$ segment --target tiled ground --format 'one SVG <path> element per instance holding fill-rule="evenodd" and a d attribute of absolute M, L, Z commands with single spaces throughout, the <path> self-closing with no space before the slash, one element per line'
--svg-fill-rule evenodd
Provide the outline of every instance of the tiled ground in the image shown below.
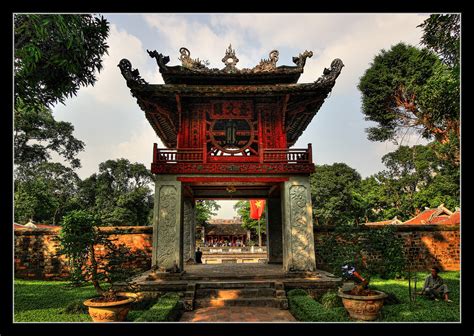
<path fill-rule="evenodd" d="M 207 307 L 184 313 L 181 318 L 180 322 L 296 322 L 295 318 L 292 316 L 288 310 L 282 310 L 277 308 L 257 307 L 224 307 L 220 308 L 212 307 Z"/>

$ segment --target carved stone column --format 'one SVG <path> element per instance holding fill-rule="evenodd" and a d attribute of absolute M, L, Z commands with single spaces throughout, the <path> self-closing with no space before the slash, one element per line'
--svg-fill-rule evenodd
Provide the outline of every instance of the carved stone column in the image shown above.
<path fill-rule="evenodd" d="M 268 263 L 282 263 L 283 259 L 282 240 L 282 217 L 281 202 L 280 198 L 267 198 L 267 209 L 266 213 L 267 223 L 267 243 Z"/>
<path fill-rule="evenodd" d="M 185 198 L 183 204 L 184 208 L 183 215 L 183 258 L 186 263 L 191 258 L 194 262 L 195 256 L 195 208 L 192 199 Z"/>
<path fill-rule="evenodd" d="M 157 268 L 161 271 L 173 269 L 175 265 L 179 267 L 179 271 L 183 271 L 182 234 L 182 197 L 181 182 L 176 181 L 176 176 L 172 175 L 157 175 L 155 179 L 154 211 L 153 222 L 153 243 L 152 266 Z"/>
<path fill-rule="evenodd" d="M 283 183 L 282 194 L 281 200 L 283 223 L 283 267 L 286 272 L 311 272 L 316 270 L 312 213 L 312 209 L 309 176 L 293 176 L 288 181 Z"/>

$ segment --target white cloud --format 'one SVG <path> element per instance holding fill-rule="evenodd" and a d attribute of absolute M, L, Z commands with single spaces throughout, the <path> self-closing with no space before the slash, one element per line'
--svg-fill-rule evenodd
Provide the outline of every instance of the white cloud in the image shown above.
<path fill-rule="evenodd" d="M 135 129 L 129 139 L 116 145 L 115 147 L 111 149 L 111 158 L 125 158 L 133 163 L 137 162 L 145 165 L 149 170 L 153 159 L 152 157 L 153 153 L 153 143 L 157 143 L 158 147 L 163 149 L 163 145 L 146 119 L 144 119 L 140 126 Z"/>
<path fill-rule="evenodd" d="M 131 62 L 134 69 L 139 69 L 141 77 L 151 83 L 157 83 L 162 79 L 156 71 L 142 71 L 150 67 L 149 57 L 140 39 L 124 30 L 119 30 L 115 24 L 111 24 L 109 37 L 107 42 L 109 46 L 108 53 L 103 59 L 104 68 L 98 76 L 97 84 L 81 89 L 86 93 L 90 95 L 99 102 L 112 106 L 126 104 L 131 106 L 136 105 L 135 100 L 130 98 L 130 92 L 117 66 L 122 58 L 126 58 Z M 111 107 L 110 111 L 114 110 Z"/>

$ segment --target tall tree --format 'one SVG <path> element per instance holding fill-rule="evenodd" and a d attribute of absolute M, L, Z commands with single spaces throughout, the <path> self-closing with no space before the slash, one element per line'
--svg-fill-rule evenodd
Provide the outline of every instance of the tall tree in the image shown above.
<path fill-rule="evenodd" d="M 318 225 L 340 225 L 357 223 L 363 212 L 354 200 L 354 193 L 356 192 L 361 180 L 360 174 L 354 169 L 343 163 L 336 163 L 332 165 L 326 165 L 316 166 L 316 170 L 311 176 L 311 189 L 313 208 L 313 215 L 315 220 Z"/>
<path fill-rule="evenodd" d="M 378 190 L 380 197 L 377 203 L 382 215 L 382 219 L 390 219 L 397 215 L 400 220 L 407 220 L 425 207 L 436 207 L 443 203 L 448 207 L 453 209 L 459 205 L 459 170 L 448 161 L 438 159 L 435 153 L 435 143 L 427 146 L 401 146 L 395 151 L 384 156 L 382 160 L 387 168 L 374 176 L 379 183 Z"/>
<path fill-rule="evenodd" d="M 440 15 L 436 14 L 431 16 L 417 27 L 424 29 L 421 44 L 428 48 L 420 49 L 400 43 L 394 46 L 388 51 L 382 50 L 380 54 L 375 57 L 373 62 L 360 81 L 358 87 L 362 94 L 362 108 L 367 120 L 375 122 L 379 125 L 367 129 L 369 139 L 375 141 L 383 141 L 390 140 L 397 141 L 411 131 L 415 131 L 427 139 L 433 139 L 442 144 L 449 144 L 454 141 L 454 145 L 459 145 L 460 124 L 460 16 L 456 14 Z M 460 151 L 459 146 L 455 147 L 449 145 L 455 155 L 443 159 L 450 159 L 458 166 L 460 162 Z"/>
<path fill-rule="evenodd" d="M 51 152 L 59 154 L 62 158 L 70 163 L 71 167 L 76 168 L 80 167 L 80 161 L 77 157 L 77 154 L 84 149 L 84 143 L 73 136 L 74 126 L 68 122 L 61 122 L 55 120 L 50 109 L 43 106 L 33 106 L 25 104 L 21 98 L 19 98 L 15 107 L 14 144 L 14 161 L 17 167 L 24 169 L 30 169 L 38 164 L 46 162 L 51 159 Z"/>
<path fill-rule="evenodd" d="M 153 177 L 143 164 L 135 163 L 131 163 L 125 159 L 119 159 L 115 160 L 108 160 L 99 165 L 99 172 L 82 181 L 79 186 L 78 199 L 81 208 L 86 209 L 93 209 L 100 217 L 103 224 L 107 226 L 124 225 L 133 225 L 140 226 L 149 225 L 153 206 L 151 190 L 149 186 L 153 181 Z"/>
<path fill-rule="evenodd" d="M 434 137 L 440 141 L 445 141 L 449 131 L 456 131 L 459 110 L 455 100 L 445 94 L 450 90 L 454 90 L 451 95 L 456 96 L 456 89 L 452 86 L 455 82 L 451 72 L 439 59 L 436 55 L 427 50 L 420 50 L 414 47 L 399 43 L 388 51 L 382 50 L 380 54 L 375 57 L 373 62 L 360 81 L 358 87 L 362 94 L 362 108 L 367 120 L 375 122 L 379 125 L 367 129 L 369 140 L 376 141 L 396 140 L 401 138 L 410 131 L 415 131 L 428 139 Z M 447 98 L 446 105 L 439 111 L 441 97 Z"/>
<path fill-rule="evenodd" d="M 108 46 L 105 41 L 109 33 L 109 24 L 103 17 L 94 15 L 85 14 L 81 15 L 73 14 L 62 15 L 26 14 L 15 14 L 14 19 L 14 52 L 15 102 L 20 97 L 26 105 L 35 106 L 50 106 L 58 102 L 64 103 L 65 99 L 76 94 L 80 86 L 93 85 L 96 81 L 96 72 L 102 69 L 102 57 L 107 51 Z"/>
<path fill-rule="evenodd" d="M 30 170 L 21 170 L 21 174 L 17 175 L 17 179 L 15 184 L 14 199 L 15 220 L 20 223 L 24 223 L 31 219 L 42 223 L 46 223 L 54 225 L 60 223 L 62 217 L 67 211 L 76 207 L 75 201 L 75 197 L 80 179 L 72 169 L 59 163 L 42 162 Z"/>

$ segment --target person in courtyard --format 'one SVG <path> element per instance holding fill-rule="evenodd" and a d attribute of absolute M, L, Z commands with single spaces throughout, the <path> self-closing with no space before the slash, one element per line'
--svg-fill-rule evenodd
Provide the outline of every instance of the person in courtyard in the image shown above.
<path fill-rule="evenodd" d="M 198 263 L 202 264 L 202 250 L 201 252 L 199 247 L 198 247 L 196 252 L 195 253 L 195 259 L 196 263 Z"/>
<path fill-rule="evenodd" d="M 447 302 L 453 302 L 449 298 L 448 294 L 449 290 L 443 279 L 439 275 L 440 269 L 436 266 L 431 268 L 431 274 L 426 277 L 421 294 L 425 295 L 429 298 L 438 301 L 441 297 Z"/>

